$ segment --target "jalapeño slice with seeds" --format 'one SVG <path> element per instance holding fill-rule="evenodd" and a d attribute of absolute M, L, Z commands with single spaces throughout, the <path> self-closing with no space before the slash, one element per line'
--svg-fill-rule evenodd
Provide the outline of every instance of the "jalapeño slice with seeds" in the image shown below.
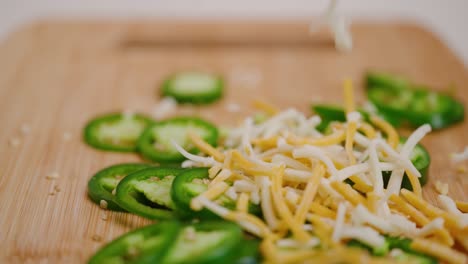
<path fill-rule="evenodd" d="M 88 194 L 92 201 L 98 204 L 100 204 L 103 199 L 107 204 L 107 209 L 117 211 L 126 211 L 118 205 L 115 195 L 113 193 L 121 179 L 122 179 L 127 175 L 133 172 L 141 170 L 152 166 L 148 164 L 134 163 L 127 163 L 125 164 L 119 164 L 108 167 L 101 170 L 94 175 L 88 182 Z"/>
<path fill-rule="evenodd" d="M 213 74 L 198 72 L 183 72 L 172 75 L 169 79 L 165 80 L 162 86 L 162 95 L 174 98 L 177 102 L 181 103 L 204 104 L 212 103 L 222 97 L 223 91 L 223 81 L 221 77 Z"/>
<path fill-rule="evenodd" d="M 219 217 L 207 209 L 203 209 L 200 211 L 195 211 L 191 209 L 190 204 L 192 199 L 201 194 L 208 189 L 208 168 L 195 168 L 193 169 L 189 169 L 179 174 L 172 184 L 171 192 L 171 196 L 177 211 L 180 216 L 190 218 L 190 217 L 195 218 L 210 219 Z M 222 195 L 216 199 L 216 202 L 229 209 L 235 209 L 236 203 L 225 195 Z M 248 209 L 251 214 L 261 215 L 261 210 L 259 206 L 251 203 L 249 203 Z"/>
<path fill-rule="evenodd" d="M 212 146 L 216 146 L 219 132 L 215 126 L 209 122 L 197 117 L 178 117 L 156 123 L 146 129 L 138 141 L 138 150 L 144 157 L 155 162 L 166 163 L 180 162 L 186 159 L 181 153 L 180 154 L 173 144 L 173 141 L 186 150 L 192 153 L 196 153 L 197 149 L 193 147 L 188 137 L 188 133 L 195 133 Z"/>
<path fill-rule="evenodd" d="M 115 113 L 97 117 L 89 122 L 84 129 L 84 139 L 87 144 L 95 148 L 108 151 L 129 152 L 136 151 L 136 144 L 138 139 L 145 128 L 155 122 L 151 119 L 141 114 L 127 114 Z"/>
<path fill-rule="evenodd" d="M 462 103 L 451 96 L 440 92 L 432 91 L 427 87 L 415 85 L 400 77 L 388 74 L 376 73 L 369 73 L 366 75 L 367 85 L 367 94 L 368 98 L 377 109 L 389 117 L 400 120 L 400 123 L 406 122 L 412 126 L 417 127 L 426 124 L 430 124 L 433 129 L 441 129 L 462 121 L 464 118 L 464 107 Z"/>
<path fill-rule="evenodd" d="M 172 182 L 174 179 L 184 169 L 176 168 L 170 168 L 154 167 L 152 168 L 147 168 L 128 175 L 117 185 L 116 195 L 118 204 L 127 211 L 151 219 L 173 219 L 175 216 L 172 210 L 173 206 L 170 194 Z"/>

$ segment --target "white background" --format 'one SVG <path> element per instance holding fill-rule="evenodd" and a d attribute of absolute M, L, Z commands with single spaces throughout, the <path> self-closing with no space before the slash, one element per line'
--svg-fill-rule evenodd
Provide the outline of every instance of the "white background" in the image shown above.
<path fill-rule="evenodd" d="M 20 25 L 41 18 L 50 17 L 81 18 L 85 17 L 96 18 L 116 17 L 135 18 L 173 17 L 182 18 L 241 18 L 258 19 L 279 17 L 284 18 L 319 16 L 327 4 L 327 0 L 190 0 L 51 0 L 0 0 L 0 39 Z M 341 0 L 340 5 L 340 11 L 351 18 L 367 18 L 391 20 L 408 20 L 418 22 L 435 33 L 447 43 L 464 62 L 468 66 L 468 0 Z"/>

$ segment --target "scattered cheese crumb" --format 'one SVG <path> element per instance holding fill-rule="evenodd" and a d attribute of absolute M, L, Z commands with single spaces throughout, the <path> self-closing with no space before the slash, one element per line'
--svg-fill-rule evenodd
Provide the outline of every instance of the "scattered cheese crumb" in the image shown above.
<path fill-rule="evenodd" d="M 108 216 L 107 212 L 103 211 L 102 213 L 101 211 L 101 218 L 103 221 L 107 221 L 108 220 Z"/>
<path fill-rule="evenodd" d="M 48 180 L 52 180 L 60 178 L 59 177 L 59 176 L 58 172 L 54 171 L 55 172 L 52 172 L 46 175 L 46 179 Z"/>
<path fill-rule="evenodd" d="M 92 236 L 92 240 L 96 242 L 101 242 L 102 241 L 102 237 L 99 235 L 96 234 Z"/>
<path fill-rule="evenodd" d="M 239 104 L 235 103 L 231 103 L 233 102 L 226 104 L 226 106 L 225 107 L 228 112 L 232 113 L 236 113 L 241 111 L 241 108 Z"/>
<path fill-rule="evenodd" d="M 65 141 L 69 141 L 70 140 L 72 136 L 71 133 L 67 132 L 66 131 L 63 135 L 63 140 Z"/>
<path fill-rule="evenodd" d="M 25 135 L 29 134 L 29 133 L 31 129 L 29 125 L 25 123 L 24 123 L 20 126 L 20 130 L 23 135 Z"/>
<path fill-rule="evenodd" d="M 465 146 L 465 150 L 464 148 L 463 152 L 457 153 L 453 153 L 451 154 L 451 158 L 454 163 L 456 163 L 468 160 L 468 146 Z"/>
<path fill-rule="evenodd" d="M 258 85 L 262 80 L 262 74 L 260 70 L 256 69 L 233 69 L 229 74 L 229 79 L 236 83 L 247 86 L 248 87 L 254 87 Z"/>
<path fill-rule="evenodd" d="M 175 112 L 177 107 L 177 103 L 175 99 L 171 97 L 165 97 L 153 108 L 152 115 L 155 119 L 162 119 L 170 115 L 170 114 Z"/>
<path fill-rule="evenodd" d="M 447 195 L 449 190 L 449 185 L 446 183 L 442 182 L 438 180 L 437 180 L 434 185 L 434 186 L 436 190 L 439 194 Z"/>
<path fill-rule="evenodd" d="M 53 181 L 52 184 L 50 186 L 48 194 L 51 196 L 55 195 L 56 193 L 55 189 L 55 185 Z"/>
<path fill-rule="evenodd" d="M 107 209 L 108 205 L 108 202 L 105 200 L 100 200 L 100 203 L 99 204 L 101 209 Z"/>
<path fill-rule="evenodd" d="M 18 138 L 12 138 L 9 140 L 9 144 L 13 147 L 17 147 L 21 144 L 21 140 Z"/>
<path fill-rule="evenodd" d="M 57 185 L 54 186 L 54 191 L 57 193 L 61 191 L 61 188 Z"/>
<path fill-rule="evenodd" d="M 457 168 L 457 172 L 460 173 L 465 173 L 467 170 L 466 166 L 460 165 L 462 166 L 458 166 Z"/>

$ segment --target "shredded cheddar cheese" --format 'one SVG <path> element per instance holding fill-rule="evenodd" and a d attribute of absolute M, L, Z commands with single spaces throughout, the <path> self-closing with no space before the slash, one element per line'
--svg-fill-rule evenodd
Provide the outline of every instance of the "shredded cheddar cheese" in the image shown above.
<path fill-rule="evenodd" d="M 253 106 L 258 109 L 264 111 L 266 114 L 273 115 L 277 114 L 279 111 L 276 107 L 264 101 L 259 100 L 255 100 L 253 103 Z"/>
<path fill-rule="evenodd" d="M 332 122 L 330 134 L 319 133 L 316 128 L 321 119 L 315 116 L 308 117 L 294 109 L 281 110 L 263 101 L 254 102 L 255 107 L 265 112 L 269 117 L 257 125 L 249 117 L 237 127 L 232 129 L 218 148 L 212 147 L 196 134 L 188 133 L 189 138 L 202 154 L 197 155 L 189 153 L 176 144 L 176 149 L 196 167 L 208 167 L 208 189 L 192 199 L 190 206 L 193 210 L 207 209 L 224 219 L 238 223 L 245 231 L 262 239 L 260 249 L 266 263 L 325 263 L 332 256 L 339 260 L 374 263 L 392 263 L 391 253 L 386 258 L 374 259 L 362 250 L 351 249 L 344 246 L 351 238 L 373 247 L 383 246 L 386 236 L 399 236 L 413 239 L 411 248 L 451 263 L 465 263 L 466 256 L 452 248 L 456 241 L 464 247 L 468 247 L 468 238 L 467 202 L 453 200 L 447 196 L 439 196 L 440 208 L 425 200 L 419 180 L 421 174 L 411 162 L 410 155 L 416 145 L 431 129 L 428 125 L 420 126 L 401 147 L 397 130 L 383 119 L 373 116 L 370 123 L 364 122 L 356 108 L 351 80 L 345 80 L 344 87 L 346 122 Z M 408 175 L 413 191 L 401 189 L 404 174 Z M 234 200 L 230 207 L 220 202 L 220 197 Z M 384 186 L 384 171 L 391 174 L 388 186 Z M 258 206 L 262 217 L 251 213 L 254 206 Z"/>

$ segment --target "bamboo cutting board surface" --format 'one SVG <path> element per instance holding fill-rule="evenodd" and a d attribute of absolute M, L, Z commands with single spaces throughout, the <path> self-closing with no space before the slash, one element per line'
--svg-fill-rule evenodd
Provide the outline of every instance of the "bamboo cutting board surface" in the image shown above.
<path fill-rule="evenodd" d="M 25 27 L 12 35 L 0 45 L 0 194 L 0 263 L 82 263 L 103 244 L 121 234 L 151 221 L 123 213 L 105 212 L 87 198 L 87 181 L 99 169 L 120 162 L 140 161 L 137 155 L 99 152 L 85 145 L 81 138 L 82 129 L 88 120 L 98 114 L 129 109 L 150 114 L 158 101 L 157 87 L 166 76 L 177 71 L 193 69 L 210 71 L 223 74 L 227 81 L 227 94 L 220 103 L 202 108 L 184 107 L 181 112 L 198 114 L 219 124 L 232 124 L 253 111 L 250 107 L 250 99 L 262 98 L 283 108 L 294 106 L 306 112 L 312 102 L 341 103 L 341 84 L 344 78 L 351 77 L 355 81 L 358 102 L 363 102 L 362 75 L 370 68 L 404 74 L 416 81 L 431 85 L 436 89 L 445 89 L 449 84 L 457 87 L 456 94 L 463 102 L 468 102 L 467 84 L 468 76 L 463 64 L 437 39 L 425 30 L 410 24 L 355 24 L 352 28 L 356 48 L 349 54 L 336 53 L 331 37 L 323 32 L 310 36 L 307 23 L 261 22 L 250 23 L 178 22 L 39 22 Z M 468 200 L 468 175 L 456 171 L 449 161 L 449 153 L 462 150 L 468 143 L 467 134 L 468 122 L 431 134 L 423 142 L 432 155 L 433 161 L 430 172 L 430 181 L 424 190 L 426 197 L 435 203 L 434 181 L 438 179 L 450 183 L 450 194 L 453 198 Z M 227 111 L 228 104 L 239 104 L 242 108 L 238 114 Z M 56 171 L 58 179 L 46 179 Z"/>

